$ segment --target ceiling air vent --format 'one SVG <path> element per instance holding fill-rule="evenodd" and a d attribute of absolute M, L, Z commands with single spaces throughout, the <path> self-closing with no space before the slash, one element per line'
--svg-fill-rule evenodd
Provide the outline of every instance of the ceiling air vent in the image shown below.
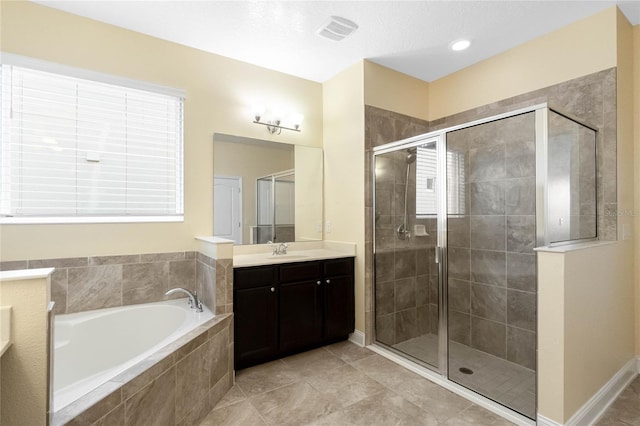
<path fill-rule="evenodd" d="M 335 41 L 340 41 L 342 40 L 354 32 L 358 27 L 358 25 L 348 19 L 336 16 L 331 16 L 328 22 L 317 31 L 317 34 L 325 38 Z"/>

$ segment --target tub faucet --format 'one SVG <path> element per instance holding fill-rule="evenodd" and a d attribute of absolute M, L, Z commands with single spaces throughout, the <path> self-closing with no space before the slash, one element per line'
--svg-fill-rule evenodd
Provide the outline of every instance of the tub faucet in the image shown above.
<path fill-rule="evenodd" d="M 202 304 L 197 295 L 197 291 L 192 293 L 190 290 L 183 288 L 174 288 L 169 290 L 164 294 L 168 296 L 175 293 L 185 293 L 189 299 L 189 303 L 190 307 L 194 309 L 198 312 L 203 312 Z"/>

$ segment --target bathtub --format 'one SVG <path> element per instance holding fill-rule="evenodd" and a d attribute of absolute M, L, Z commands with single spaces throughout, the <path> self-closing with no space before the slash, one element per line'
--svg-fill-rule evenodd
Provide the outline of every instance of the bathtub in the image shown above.
<path fill-rule="evenodd" d="M 175 299 L 169 301 L 104 309 L 56 316 L 54 330 L 53 411 L 57 412 L 165 346 L 210 320 L 215 316 L 203 305 L 204 312 L 198 313 L 189 307 L 186 299 Z"/>

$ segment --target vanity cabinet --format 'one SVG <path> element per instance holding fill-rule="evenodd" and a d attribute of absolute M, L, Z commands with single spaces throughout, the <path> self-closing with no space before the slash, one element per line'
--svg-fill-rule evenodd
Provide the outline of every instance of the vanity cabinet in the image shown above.
<path fill-rule="evenodd" d="M 347 338 L 354 328 L 354 258 L 349 258 L 333 259 L 241 268 L 234 269 L 234 308 L 235 368 L 239 369 Z"/>

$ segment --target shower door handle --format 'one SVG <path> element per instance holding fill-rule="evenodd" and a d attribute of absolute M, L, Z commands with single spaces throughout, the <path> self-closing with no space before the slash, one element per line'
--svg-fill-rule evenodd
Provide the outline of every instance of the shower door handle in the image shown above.
<path fill-rule="evenodd" d="M 442 260 L 442 248 L 438 246 L 436 246 L 435 249 L 435 263 L 439 264 Z"/>

